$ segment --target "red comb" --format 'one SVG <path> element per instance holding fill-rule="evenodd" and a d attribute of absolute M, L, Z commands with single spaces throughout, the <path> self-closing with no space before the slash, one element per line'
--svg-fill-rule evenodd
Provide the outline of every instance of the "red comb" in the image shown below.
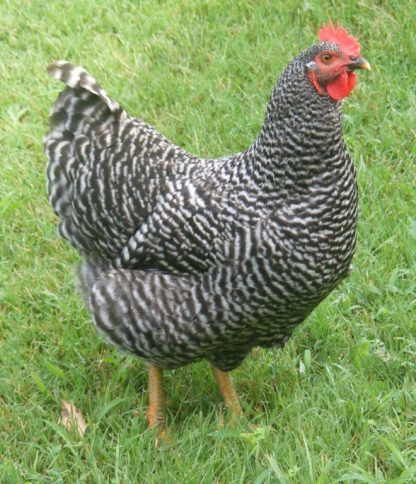
<path fill-rule="evenodd" d="M 335 28 L 331 20 L 330 20 L 327 28 L 324 23 L 323 23 L 318 35 L 319 35 L 319 39 L 323 42 L 331 42 L 335 43 L 343 50 L 347 51 L 351 54 L 358 57 L 360 56 L 360 47 L 356 40 L 343 28 L 338 24 Z"/>

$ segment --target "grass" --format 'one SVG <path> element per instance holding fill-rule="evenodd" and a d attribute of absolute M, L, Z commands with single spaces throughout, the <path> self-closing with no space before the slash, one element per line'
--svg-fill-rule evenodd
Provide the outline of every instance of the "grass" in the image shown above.
<path fill-rule="evenodd" d="M 416 36 L 411 20 L 416 17 L 416 5 L 410 0 L 344 2 L 323 0 L 268 2 L 90 0 L 20 2 L 12 0 L 0 4 L 1 85 L 0 98 L 0 240 L 1 262 L 0 285 L 0 482 L 38 482 L 251 483 L 416 482 L 416 249 L 415 174 L 416 96 L 414 88 L 414 55 Z M 190 151 L 209 157 L 239 151 L 250 143 L 260 128 L 269 91 L 290 58 L 315 41 L 317 28 L 328 18 L 342 22 L 360 40 L 363 55 L 372 63 L 373 73 L 360 73 L 359 86 L 345 104 L 345 136 L 357 166 L 361 197 L 361 210 L 355 270 L 351 277 L 301 326 L 283 351 L 256 350 L 234 375 L 247 418 L 237 425 L 231 426 L 205 362 L 167 373 L 166 387 L 173 444 L 155 448 L 153 433 L 146 430 L 147 380 L 145 364 L 106 346 L 96 334 L 73 288 L 73 267 L 79 256 L 55 234 L 55 219 L 45 196 L 45 159 L 42 146 L 49 109 L 61 86 L 46 77 L 45 66 L 54 59 L 67 58 L 88 68 L 106 89 L 129 110 Z M 71 400 L 80 408 L 90 425 L 83 439 L 58 426 L 61 399 Z"/>

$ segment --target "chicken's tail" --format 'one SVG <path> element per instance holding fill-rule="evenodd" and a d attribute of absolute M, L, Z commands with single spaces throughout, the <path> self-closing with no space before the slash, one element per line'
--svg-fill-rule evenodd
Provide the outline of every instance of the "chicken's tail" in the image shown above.
<path fill-rule="evenodd" d="M 112 112 L 118 111 L 119 106 L 116 102 L 109 98 L 105 91 L 99 86 L 94 78 L 83 68 L 79 66 L 76 66 L 64 60 L 59 60 L 52 63 L 47 67 L 47 71 L 50 76 L 65 83 L 68 87 L 76 89 L 79 88 L 83 89 L 99 97 Z"/>
<path fill-rule="evenodd" d="M 49 161 L 47 174 L 48 182 L 48 191 L 50 202 L 56 213 L 61 218 L 60 229 L 61 235 L 66 239 L 68 233 L 72 233 L 74 228 L 69 226 L 73 223 L 71 216 L 75 182 L 79 177 L 79 172 L 92 155 L 94 147 L 103 150 L 111 143 L 115 133 L 119 128 L 124 112 L 116 102 L 112 100 L 85 69 L 65 61 L 60 60 L 49 65 L 47 69 L 50 76 L 65 83 L 66 87 L 59 95 L 55 102 L 50 115 L 50 129 L 44 139 L 45 151 Z M 80 245 L 73 241 L 77 247 Z"/>

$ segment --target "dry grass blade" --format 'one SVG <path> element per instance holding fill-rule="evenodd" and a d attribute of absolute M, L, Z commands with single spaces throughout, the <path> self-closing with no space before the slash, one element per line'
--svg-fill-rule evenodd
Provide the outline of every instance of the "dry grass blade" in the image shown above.
<path fill-rule="evenodd" d="M 76 429 L 77 433 L 82 437 L 85 433 L 87 426 L 87 424 L 81 412 L 75 405 L 70 402 L 61 399 L 61 417 L 59 422 L 66 428 L 69 430 Z"/>

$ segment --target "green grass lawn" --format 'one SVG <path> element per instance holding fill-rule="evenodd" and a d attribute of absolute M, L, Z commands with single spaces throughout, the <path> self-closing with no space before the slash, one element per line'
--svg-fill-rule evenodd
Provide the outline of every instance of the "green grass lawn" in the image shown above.
<path fill-rule="evenodd" d="M 31 482 L 255 483 L 416 482 L 416 104 L 415 31 L 416 5 L 413 0 L 309 1 L 122 1 L 116 0 L 30 1 L 0 1 L 0 362 L 0 483 Z M 79 256 L 55 234 L 56 221 L 46 197 L 42 138 L 48 127 L 48 112 L 62 85 L 46 77 L 45 66 L 60 57 L 85 66 L 128 111 L 153 125 L 178 144 L 206 158 L 239 151 L 252 142 L 261 125 L 269 93 L 280 72 L 295 55 L 313 43 L 322 21 L 330 18 L 340 22 L 360 40 L 363 56 L 372 63 L 373 72 L 359 72 L 359 85 L 344 106 L 346 139 L 358 169 L 361 203 L 358 245 L 354 263 L 355 271 L 296 332 L 284 350 L 256 350 L 233 375 L 247 417 L 232 425 L 205 362 L 167 373 L 168 423 L 174 442 L 155 449 L 153 432 L 146 430 L 147 374 L 144 363 L 108 347 L 97 335 L 73 287 L 73 269 Z M 83 413 L 89 426 L 83 439 L 58 424 L 61 398 L 73 402 Z"/>

